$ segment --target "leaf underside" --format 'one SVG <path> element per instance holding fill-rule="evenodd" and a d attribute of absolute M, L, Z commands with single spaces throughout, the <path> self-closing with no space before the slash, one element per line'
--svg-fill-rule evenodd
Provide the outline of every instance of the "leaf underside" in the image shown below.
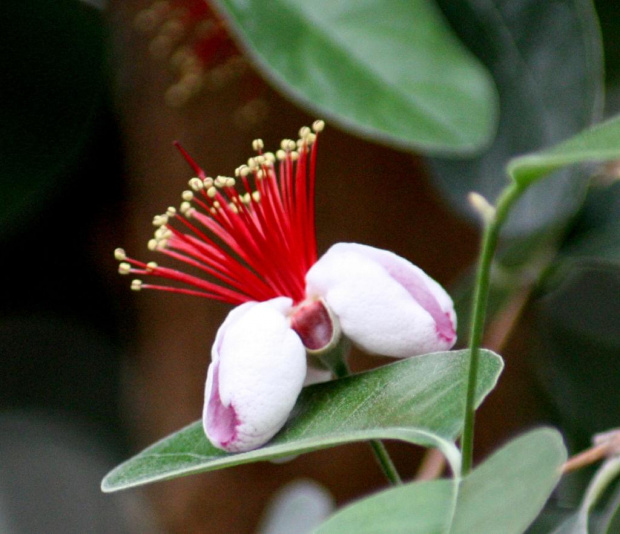
<path fill-rule="evenodd" d="M 495 130 L 497 98 L 492 79 L 483 66 L 456 38 L 433 3 L 426 0 L 379 0 L 342 3 L 329 0 L 274 0 L 267 2 L 240 0 L 219 0 L 216 4 L 246 51 L 261 66 L 261 72 L 290 97 L 324 117 L 360 135 L 406 148 L 413 148 L 434 153 L 465 153 L 475 151 L 488 143 Z"/>

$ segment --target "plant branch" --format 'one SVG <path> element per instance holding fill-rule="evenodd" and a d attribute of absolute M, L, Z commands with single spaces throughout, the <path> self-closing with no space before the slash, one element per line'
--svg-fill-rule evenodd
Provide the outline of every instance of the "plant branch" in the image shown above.
<path fill-rule="evenodd" d="M 472 305 L 472 319 L 470 332 L 469 347 L 470 355 L 468 367 L 468 377 L 464 421 L 464 430 L 462 439 L 463 475 L 465 475 L 471 470 L 473 462 L 473 448 L 475 413 L 475 398 L 479 361 L 479 356 L 484 329 L 490 282 L 492 264 L 502 226 L 512 206 L 524 190 L 515 182 L 511 182 L 504 190 L 498 199 L 496 207 L 492 215 L 485 219 L 485 226 L 483 234 Z"/>
<path fill-rule="evenodd" d="M 370 443 L 372 450 L 383 473 L 393 486 L 402 484 L 402 480 L 385 446 L 383 442 L 379 440 L 371 440 Z"/>
<path fill-rule="evenodd" d="M 510 338 L 514 330 L 518 324 L 523 311 L 530 297 L 534 284 L 530 283 L 520 288 L 513 296 L 506 306 L 497 314 L 495 318 L 489 326 L 484 336 L 484 346 L 496 352 L 500 353 Z M 441 476 L 446 466 L 446 460 L 443 454 L 437 449 L 428 449 L 425 453 L 415 477 L 416 480 L 430 480 L 435 479 Z"/>
<path fill-rule="evenodd" d="M 319 359 L 324 366 L 330 369 L 337 378 L 343 378 L 351 374 L 347 361 L 348 354 L 351 346 L 350 342 L 343 334 L 336 345 L 331 349 L 321 354 L 312 354 L 313 358 Z M 394 485 L 402 484 L 402 480 L 384 444 L 379 440 L 371 440 L 370 443 L 372 450 L 382 471 L 390 483 Z"/>

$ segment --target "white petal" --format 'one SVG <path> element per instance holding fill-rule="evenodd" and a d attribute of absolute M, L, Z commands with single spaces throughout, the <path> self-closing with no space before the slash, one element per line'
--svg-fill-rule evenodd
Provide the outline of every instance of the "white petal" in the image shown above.
<path fill-rule="evenodd" d="M 330 370 L 319 369 L 308 365 L 305 379 L 304 386 L 312 385 L 329 381 L 333 378 L 332 374 Z"/>
<path fill-rule="evenodd" d="M 456 319 L 451 298 L 439 284 L 410 262 L 388 251 L 353 243 L 340 243 L 331 247 L 308 272 L 306 278 L 308 297 L 323 297 L 340 321 L 343 332 L 357 345 L 368 352 L 397 357 L 404 357 L 451 348 L 456 340 Z"/>
<path fill-rule="evenodd" d="M 247 303 L 232 310 L 218 331 L 212 351 L 212 360 L 207 377 L 203 423 L 207 436 L 215 446 L 231 452 L 247 451 L 261 446 L 277 433 L 286 421 L 302 388 L 306 373 L 306 361 L 305 350 L 297 334 L 290 328 L 287 315 L 292 308 L 292 300 L 283 297 L 260 303 Z"/>

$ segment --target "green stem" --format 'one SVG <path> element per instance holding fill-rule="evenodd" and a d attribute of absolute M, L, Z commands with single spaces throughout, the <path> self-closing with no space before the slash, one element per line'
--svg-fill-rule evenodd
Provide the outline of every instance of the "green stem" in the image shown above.
<path fill-rule="evenodd" d="M 370 444 L 374 454 L 383 473 L 392 485 L 398 485 L 402 484 L 402 480 L 385 446 L 383 442 L 379 440 L 371 440 Z"/>
<path fill-rule="evenodd" d="M 350 342 L 343 334 L 335 347 L 322 354 L 313 354 L 313 357 L 319 359 L 323 365 L 330 369 L 337 378 L 343 378 L 351 375 L 347 362 L 347 358 L 350 347 Z M 402 480 L 384 444 L 379 440 L 371 440 L 370 445 L 381 469 L 390 483 L 394 485 L 402 484 Z"/>
<path fill-rule="evenodd" d="M 509 210 L 524 190 L 513 181 L 503 192 L 498 199 L 494 216 L 486 222 L 483 234 L 472 305 L 472 318 L 469 343 L 469 351 L 468 378 L 464 422 L 464 430 L 461 442 L 463 459 L 462 468 L 463 475 L 467 474 L 471 469 L 473 461 L 473 451 L 475 412 L 475 399 L 480 350 L 483 336 L 490 283 L 491 268 L 501 228 L 508 214 Z"/>

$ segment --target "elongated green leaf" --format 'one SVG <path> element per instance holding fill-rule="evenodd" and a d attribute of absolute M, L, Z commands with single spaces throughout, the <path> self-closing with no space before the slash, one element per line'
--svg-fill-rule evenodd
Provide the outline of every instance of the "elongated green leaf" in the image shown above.
<path fill-rule="evenodd" d="M 553 534 L 588 534 L 593 531 L 589 525 L 589 517 L 593 508 L 601 498 L 611 483 L 615 481 L 620 473 L 620 458 L 614 458 L 612 457 L 603 463 L 592 479 L 586 491 L 577 513 L 562 524 Z"/>
<path fill-rule="evenodd" d="M 229 454 L 215 448 L 206 439 L 199 421 L 155 444 L 109 473 L 101 484 L 104 491 L 114 491 L 155 481 L 205 471 L 311 451 L 348 442 L 375 439 L 396 439 L 441 449 L 447 457 L 455 471 L 459 471 L 460 455 L 452 443 L 461 431 L 468 351 L 453 351 L 425 355 L 400 361 L 362 374 L 305 388 L 287 425 L 271 442 L 262 448 L 245 453 Z M 486 350 L 482 354 L 476 401 L 481 402 L 495 384 L 503 364 L 498 356 Z"/>
<path fill-rule="evenodd" d="M 345 532 L 360 534 L 434 534 L 438 533 L 461 534 L 521 534 L 535 518 L 542 508 L 559 479 L 560 467 L 567 457 L 561 437 L 556 431 L 548 429 L 538 429 L 514 440 L 498 451 L 463 480 L 444 480 L 414 483 L 385 491 L 354 504 L 337 513 L 316 530 L 314 534 L 339 534 Z"/>
<path fill-rule="evenodd" d="M 565 239 L 559 252 L 559 267 L 566 269 L 583 264 L 611 265 L 616 266 L 620 265 L 620 181 L 609 184 L 594 183 L 589 189 L 588 195 L 569 236 Z"/>
<path fill-rule="evenodd" d="M 451 534 L 497 534 L 520 534 L 531 524 L 541 510 L 560 478 L 560 468 L 566 460 L 567 455 L 562 438 L 557 431 L 550 429 L 538 429 L 512 441 L 494 454 L 463 481 L 460 490 Z"/>
<path fill-rule="evenodd" d="M 518 183 L 527 186 L 554 171 L 563 167 L 579 163 L 608 161 L 620 158 L 620 117 L 617 116 L 576 135 L 564 142 L 547 150 L 515 158 L 508 163 L 506 172 Z"/>
<path fill-rule="evenodd" d="M 615 489 L 607 504 L 606 505 L 601 517 L 599 530 L 601 534 L 612 534 L 620 532 L 620 486 L 616 485 Z"/>
<path fill-rule="evenodd" d="M 590 0 L 556 0 L 549 2 L 534 0 L 516 0 L 493 2 L 438 0 L 439 5 L 459 36 L 492 72 L 500 94 L 500 122 L 497 136 L 490 149 L 478 157 L 465 160 L 432 160 L 433 178 L 448 201 L 462 215 L 479 222 L 465 199 L 470 191 L 477 191 L 493 202 L 505 185 L 505 165 L 511 157 L 550 146 L 576 134 L 601 117 L 603 99 L 604 79 L 601 43 L 596 12 Z M 549 226 L 568 222 L 583 199 L 586 177 L 578 168 L 565 169 L 550 181 L 541 182 L 525 194 L 515 206 L 504 230 L 505 236 L 522 237 L 548 230 Z"/>
<path fill-rule="evenodd" d="M 471 152 L 488 143 L 495 129 L 497 99 L 491 77 L 477 60 L 455 38 L 431 0 L 358 0 L 351 2 L 288 0 L 219 0 L 217 4 L 250 55 L 254 57 L 268 78 L 289 96 L 321 115 L 366 137 L 378 138 L 400 146 L 434 152 Z"/>

